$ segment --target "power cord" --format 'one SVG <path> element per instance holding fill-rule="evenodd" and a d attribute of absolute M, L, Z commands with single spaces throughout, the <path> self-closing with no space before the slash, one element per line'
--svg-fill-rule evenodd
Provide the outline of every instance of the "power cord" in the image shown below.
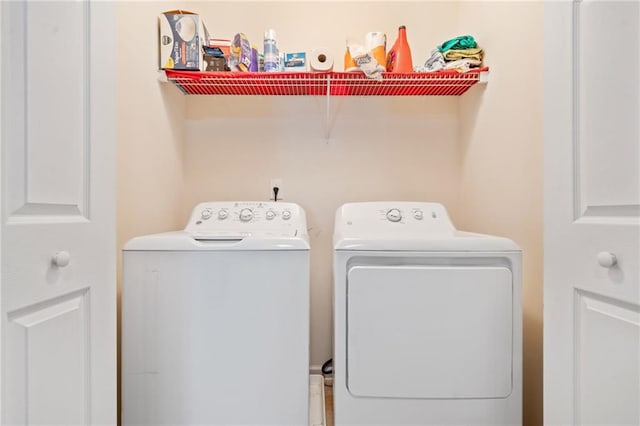
<path fill-rule="evenodd" d="M 333 373 L 333 362 L 332 358 L 328 360 L 322 365 L 322 366 L 321 370 L 324 376 L 325 375 L 332 375 Z"/>
<path fill-rule="evenodd" d="M 323 374 L 325 386 L 333 386 L 333 359 L 329 359 L 322 365 L 321 370 L 322 374 Z"/>

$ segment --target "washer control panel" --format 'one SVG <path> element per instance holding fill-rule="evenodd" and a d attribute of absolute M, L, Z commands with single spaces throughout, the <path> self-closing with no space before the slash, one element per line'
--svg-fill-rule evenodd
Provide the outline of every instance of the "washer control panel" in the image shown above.
<path fill-rule="evenodd" d="M 194 209 L 185 230 L 189 232 L 201 234 L 209 232 L 216 233 L 258 231 L 286 232 L 302 228 L 306 232 L 306 220 L 304 210 L 296 204 L 281 202 L 237 201 L 239 202 L 208 202 L 197 205 Z"/>

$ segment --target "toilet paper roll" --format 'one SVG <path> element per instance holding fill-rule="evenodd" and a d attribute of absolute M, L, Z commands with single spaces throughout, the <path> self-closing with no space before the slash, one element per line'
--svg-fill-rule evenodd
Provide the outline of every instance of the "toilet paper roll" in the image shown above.
<path fill-rule="evenodd" d="M 325 49 L 313 49 L 309 54 L 309 66 L 312 71 L 333 71 L 334 60 L 333 56 Z"/>

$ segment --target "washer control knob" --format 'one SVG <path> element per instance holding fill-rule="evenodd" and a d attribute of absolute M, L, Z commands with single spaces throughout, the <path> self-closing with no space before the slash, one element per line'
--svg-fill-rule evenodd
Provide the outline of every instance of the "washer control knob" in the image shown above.
<path fill-rule="evenodd" d="M 220 209 L 218 213 L 218 219 L 220 220 L 224 220 L 228 218 L 228 210 L 224 209 Z"/>
<path fill-rule="evenodd" d="M 268 220 L 272 220 L 276 217 L 276 213 L 272 210 L 268 210 L 266 213 L 266 219 Z"/>
<path fill-rule="evenodd" d="M 401 212 L 399 210 L 394 208 L 389 210 L 386 215 L 387 219 L 392 222 L 399 222 L 402 218 Z"/>
<path fill-rule="evenodd" d="M 290 211 L 288 210 L 284 210 L 282 213 L 282 219 L 284 220 L 288 220 L 290 219 L 292 215 Z"/>
<path fill-rule="evenodd" d="M 253 218 L 253 214 L 252 210 L 247 208 L 244 208 L 240 211 L 239 216 L 240 220 L 244 222 L 248 222 L 249 221 Z"/>
<path fill-rule="evenodd" d="M 423 212 L 421 210 L 417 210 L 413 212 L 414 219 L 418 220 L 422 220 L 424 216 Z"/>
<path fill-rule="evenodd" d="M 201 218 L 204 220 L 206 220 L 212 217 L 213 212 L 211 211 L 213 210 L 209 208 L 205 208 L 201 213 Z"/>

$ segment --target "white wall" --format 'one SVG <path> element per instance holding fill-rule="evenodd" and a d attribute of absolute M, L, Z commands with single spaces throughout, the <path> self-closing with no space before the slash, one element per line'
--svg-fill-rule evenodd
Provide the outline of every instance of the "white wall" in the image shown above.
<path fill-rule="evenodd" d="M 461 98 L 461 138 L 460 227 L 475 231 L 506 236 L 517 242 L 523 250 L 524 376 L 524 425 L 542 425 L 542 146 L 542 59 L 542 2 L 461 2 L 459 13 L 460 34 L 472 33 L 486 51 L 485 62 L 491 66 L 490 81 L 485 89 L 473 88 Z"/>
<path fill-rule="evenodd" d="M 160 83 L 157 78 L 157 15 L 159 10 L 164 10 L 168 5 L 163 2 L 123 2 L 117 4 L 117 39 L 118 53 L 117 57 L 118 173 L 118 240 L 120 246 L 131 237 L 183 226 L 181 214 L 183 181 L 186 98 L 169 85 Z"/>

